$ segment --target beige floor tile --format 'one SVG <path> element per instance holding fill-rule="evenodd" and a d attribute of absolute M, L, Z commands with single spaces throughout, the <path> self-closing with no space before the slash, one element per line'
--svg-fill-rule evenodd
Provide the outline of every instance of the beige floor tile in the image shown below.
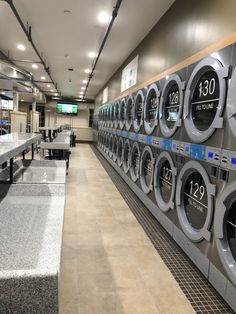
<path fill-rule="evenodd" d="M 92 151 L 88 144 L 80 144 L 72 150 L 70 166 L 66 187 L 66 201 L 62 261 L 60 283 L 60 314 L 144 314 L 194 313 L 193 309 L 151 243 L 110 178 Z"/>

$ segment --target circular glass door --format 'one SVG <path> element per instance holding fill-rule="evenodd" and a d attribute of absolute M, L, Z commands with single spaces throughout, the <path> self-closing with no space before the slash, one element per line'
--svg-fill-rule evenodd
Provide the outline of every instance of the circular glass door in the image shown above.
<path fill-rule="evenodd" d="M 123 147 L 124 147 L 123 143 L 123 139 L 121 138 L 119 138 L 117 146 L 117 163 L 119 167 L 121 167 L 123 162 Z"/>
<path fill-rule="evenodd" d="M 139 146 L 137 142 L 135 142 L 132 147 L 130 157 L 130 171 L 131 179 L 135 182 L 137 181 L 139 177 L 139 173 L 140 157 L 140 151 Z"/>
<path fill-rule="evenodd" d="M 115 105 L 115 110 L 114 123 L 114 127 L 117 128 L 118 128 L 119 120 L 119 101 L 116 101 L 114 107 Z"/>
<path fill-rule="evenodd" d="M 209 230 L 211 225 L 213 213 L 213 197 L 215 194 L 215 186 L 211 184 L 208 174 L 201 164 L 195 161 L 188 161 L 182 168 L 179 174 L 177 183 L 176 194 L 177 213 L 178 215 L 179 221 L 184 232 L 192 241 L 200 241 L 204 239 L 210 241 L 210 232 Z"/>
<path fill-rule="evenodd" d="M 128 98 L 126 107 L 125 118 L 125 126 L 127 131 L 129 131 L 132 125 L 132 114 L 134 106 L 134 99 L 132 95 L 131 94 Z"/>
<path fill-rule="evenodd" d="M 214 234 L 215 234 L 217 250 L 223 265 L 231 281 L 236 285 L 236 182 L 234 181 L 227 185 L 223 192 L 219 193 L 219 196 L 216 202 L 215 216 L 214 221 Z"/>
<path fill-rule="evenodd" d="M 138 132 L 140 129 L 143 123 L 143 111 L 144 99 L 144 95 L 142 91 L 143 90 L 139 90 L 136 96 L 135 100 L 135 104 L 133 114 L 133 123 L 135 132 Z"/>
<path fill-rule="evenodd" d="M 117 157 L 117 150 L 118 146 L 117 144 L 118 140 L 117 136 L 114 136 L 113 138 L 112 151 L 113 155 L 112 153 L 113 157 L 113 159 L 116 163 Z"/>
<path fill-rule="evenodd" d="M 129 170 L 130 166 L 130 157 L 131 149 L 129 140 L 127 139 L 124 144 L 124 148 L 123 161 L 123 169 L 126 174 Z"/>
<path fill-rule="evenodd" d="M 108 153 L 111 158 L 113 154 L 113 135 L 110 135 L 109 138 L 109 144 Z"/>
<path fill-rule="evenodd" d="M 184 108 L 184 121 L 187 132 L 191 140 L 197 143 L 203 142 L 209 138 L 217 128 L 223 128 L 223 120 L 222 115 L 224 107 L 226 91 L 226 81 L 225 79 L 228 75 L 228 68 L 224 68 L 218 60 L 209 57 L 200 61 L 193 71 L 190 77 L 186 90 Z"/>
<path fill-rule="evenodd" d="M 156 201 L 158 206 L 161 210 L 165 212 L 169 210 L 174 208 L 174 198 L 175 192 L 176 176 L 177 172 L 176 168 L 173 163 L 172 159 L 169 153 L 165 152 L 161 152 L 156 161 L 154 176 L 154 189 Z"/>
<path fill-rule="evenodd" d="M 235 95 L 236 85 L 236 69 L 234 69 L 230 82 L 228 91 L 227 104 L 226 109 L 227 121 L 229 124 L 234 137 L 236 137 L 236 99 Z"/>
<path fill-rule="evenodd" d="M 152 187 L 153 180 L 154 164 L 154 160 L 152 151 L 150 147 L 148 146 L 146 146 L 143 151 L 142 153 L 140 167 L 140 180 L 142 189 L 145 194 L 147 194 L 152 190 L 153 186 Z"/>
<path fill-rule="evenodd" d="M 183 103 L 183 95 L 184 83 L 182 82 L 177 74 L 173 74 L 167 79 L 163 88 L 160 104 L 160 126 L 162 134 L 166 137 L 171 137 L 176 132 L 177 128 L 181 126 L 181 122 Z"/>
<path fill-rule="evenodd" d="M 115 106 L 113 103 L 111 106 L 111 125 L 110 123 L 111 127 L 114 127 L 115 115 Z"/>
<path fill-rule="evenodd" d="M 149 88 L 147 92 L 147 94 L 144 109 L 144 125 L 145 131 L 147 134 L 151 134 L 154 130 L 154 129 L 158 122 L 158 113 L 159 99 L 160 93 L 156 84 L 152 84 Z"/>
<path fill-rule="evenodd" d="M 125 116 L 126 104 L 126 100 L 127 99 L 123 98 L 120 103 L 119 114 L 119 125 L 120 129 L 124 129 L 123 128 L 125 124 Z"/>

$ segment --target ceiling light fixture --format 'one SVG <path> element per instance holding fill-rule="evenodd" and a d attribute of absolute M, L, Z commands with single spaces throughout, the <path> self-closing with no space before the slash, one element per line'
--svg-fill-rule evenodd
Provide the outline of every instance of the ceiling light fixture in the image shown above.
<path fill-rule="evenodd" d="M 3 91 L 0 93 L 3 95 L 7 94 Z"/>
<path fill-rule="evenodd" d="M 83 80 L 82 83 L 86 84 L 87 82 L 87 80 Z"/>
<path fill-rule="evenodd" d="M 52 90 L 51 88 L 50 92 L 54 92 L 53 88 Z"/>
<path fill-rule="evenodd" d="M 59 93 L 54 93 L 55 96 L 59 95 L 57 94 Z"/>
<path fill-rule="evenodd" d="M 101 11 L 98 15 L 98 19 L 100 23 L 105 24 L 108 22 L 109 18 L 109 14 L 107 12 L 103 11 Z"/>
<path fill-rule="evenodd" d="M 24 99 L 21 99 L 21 102 L 24 102 Z"/>
<path fill-rule="evenodd" d="M 89 58 L 95 58 L 96 55 L 95 52 L 89 52 L 88 55 Z"/>
<path fill-rule="evenodd" d="M 19 50 L 24 51 L 26 50 L 26 47 L 22 44 L 18 44 L 17 47 Z"/>
<path fill-rule="evenodd" d="M 49 84 L 46 85 L 49 89 L 51 85 Z"/>
<path fill-rule="evenodd" d="M 38 69 L 38 65 L 36 64 L 32 64 L 32 68 L 37 69 Z"/>
<path fill-rule="evenodd" d="M 41 80 L 45 80 L 47 78 L 45 76 L 41 76 Z"/>
<path fill-rule="evenodd" d="M 90 69 L 85 69 L 84 72 L 88 74 L 89 72 L 90 74 Z"/>
<path fill-rule="evenodd" d="M 85 90 L 85 87 L 81 87 L 81 90 Z"/>
<path fill-rule="evenodd" d="M 66 9 L 64 10 L 64 14 L 69 15 L 73 13 L 69 10 L 67 9 Z"/>
<path fill-rule="evenodd" d="M 85 92 L 80 92 L 80 95 L 83 95 L 84 93 Z"/>

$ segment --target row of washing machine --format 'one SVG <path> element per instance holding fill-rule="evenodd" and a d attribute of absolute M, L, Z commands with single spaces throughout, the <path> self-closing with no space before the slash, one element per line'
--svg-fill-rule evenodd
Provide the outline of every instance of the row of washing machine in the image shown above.
<path fill-rule="evenodd" d="M 236 173 L 228 171 L 206 161 L 197 161 L 190 157 L 180 155 L 172 151 L 168 151 L 154 146 L 105 132 L 101 131 L 98 134 L 98 148 L 158 220 L 196 265 L 234 310 L 236 312 Z"/>
<path fill-rule="evenodd" d="M 99 110 L 99 127 L 124 130 L 131 132 L 184 141 L 188 143 L 201 143 L 208 146 L 232 150 L 236 149 L 236 95 L 235 91 L 236 85 L 236 48 L 233 44 L 217 52 L 216 52 L 197 63 L 188 66 L 170 75 L 163 78 L 140 90 L 110 104 L 102 106 Z"/>
<path fill-rule="evenodd" d="M 236 45 L 231 45 L 194 64 L 176 72 L 137 92 L 112 104 L 101 107 L 98 120 L 98 147 L 102 153 L 174 239 L 181 247 L 229 304 L 236 312 L 236 91 Z"/>

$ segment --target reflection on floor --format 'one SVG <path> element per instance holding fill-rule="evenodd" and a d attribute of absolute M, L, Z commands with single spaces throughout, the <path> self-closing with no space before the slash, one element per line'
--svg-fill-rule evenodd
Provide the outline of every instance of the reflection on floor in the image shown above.
<path fill-rule="evenodd" d="M 76 148 L 72 148 L 71 161 L 66 187 L 66 203 L 61 277 L 60 284 L 60 314 L 71 314 L 114 314 L 137 314 L 194 313 L 193 309 L 170 272 L 165 265 L 141 227 L 109 177 L 92 151 L 88 144 L 79 144 Z"/>

